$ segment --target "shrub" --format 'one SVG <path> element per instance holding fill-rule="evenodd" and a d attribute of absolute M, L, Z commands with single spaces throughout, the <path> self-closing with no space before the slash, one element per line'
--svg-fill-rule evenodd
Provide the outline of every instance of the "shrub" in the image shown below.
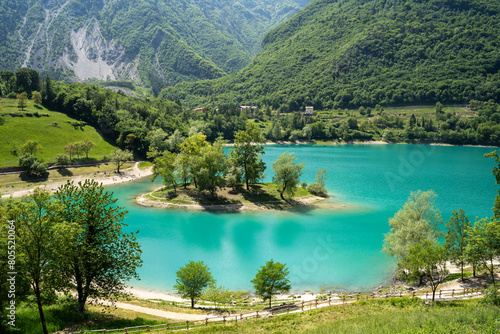
<path fill-rule="evenodd" d="M 65 154 L 58 154 L 55 161 L 56 163 L 56 165 L 65 166 L 69 165 L 70 161 L 69 156 Z"/>
<path fill-rule="evenodd" d="M 498 288 L 494 285 L 490 285 L 484 292 L 484 296 L 482 300 L 482 303 L 486 304 L 499 306 L 500 304 L 500 297 L 498 293 Z"/>
<path fill-rule="evenodd" d="M 301 187 L 305 189 L 307 188 L 307 184 L 304 180 L 301 184 Z"/>
<path fill-rule="evenodd" d="M 322 185 L 318 183 L 310 183 L 307 187 L 307 189 L 310 193 L 314 195 L 323 197 L 327 197 L 327 192 L 323 185 Z"/>

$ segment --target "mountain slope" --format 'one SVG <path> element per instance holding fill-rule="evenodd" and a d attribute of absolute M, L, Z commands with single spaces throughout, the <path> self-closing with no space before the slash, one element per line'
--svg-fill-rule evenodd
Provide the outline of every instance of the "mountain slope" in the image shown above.
<path fill-rule="evenodd" d="M 239 1 L 219 0 L 70 0 L 63 1 L 20 0 L 0 0 L 0 49 L 1 69 L 13 70 L 22 66 L 28 66 L 44 72 L 50 72 L 54 78 L 87 79 L 93 77 L 104 80 L 130 79 L 143 82 L 157 92 L 163 87 L 185 80 L 210 79 L 234 72 L 244 67 L 259 50 L 262 38 L 269 29 L 291 16 L 299 9 L 307 4 L 310 0 L 243 0 Z"/>
<path fill-rule="evenodd" d="M 500 2 L 480 0 L 376 0 L 372 1 L 362 0 L 334 1 L 316 0 L 287 21 L 271 31 L 264 38 L 263 49 L 245 69 L 233 75 L 211 81 L 183 83 L 165 90 L 162 95 L 167 98 L 180 99 L 192 105 L 206 106 L 227 103 L 269 105 L 284 111 L 301 109 L 308 105 L 313 105 L 317 108 L 350 107 L 380 104 L 386 105 L 428 103 L 465 103 L 472 99 L 500 99 Z"/>

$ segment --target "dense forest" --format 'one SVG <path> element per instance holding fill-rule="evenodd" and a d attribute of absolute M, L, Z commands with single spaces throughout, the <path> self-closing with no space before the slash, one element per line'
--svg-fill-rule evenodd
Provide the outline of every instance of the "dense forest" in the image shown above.
<path fill-rule="evenodd" d="M 214 80 L 191 83 L 182 83 L 164 90 L 160 96 L 170 99 L 179 99 L 190 106 L 209 107 L 224 103 L 235 103 L 247 105 L 269 106 L 282 112 L 302 110 L 309 105 L 322 109 L 383 105 L 413 105 L 427 103 L 465 104 L 472 99 L 479 100 L 498 99 L 500 76 L 500 3 L 481 0 L 379 0 L 371 1 L 363 0 L 337 1 L 315 0 L 289 20 L 267 33 L 263 41 L 263 49 L 245 69 L 235 74 Z"/>
<path fill-rule="evenodd" d="M 260 49 L 262 38 L 267 31 L 291 16 L 307 4 L 310 0 L 283 0 L 275 1 L 259 0 L 223 1 L 175 0 L 133 0 L 129 1 L 117 0 L 106 1 L 98 0 L 68 0 L 63 2 L 23 0 L 19 1 L 5 0 L 0 3 L 0 70 L 14 70 L 20 67 L 27 66 L 49 74 L 55 79 L 72 81 L 96 78 L 103 80 L 132 80 L 151 89 L 150 93 L 157 95 L 163 87 L 187 80 L 212 79 L 234 72 L 244 67 Z"/>
<path fill-rule="evenodd" d="M 268 107 L 255 110 L 242 109 L 236 104 L 222 104 L 215 108 L 200 111 L 187 108 L 178 100 L 174 102 L 161 98 L 141 99 L 127 96 L 120 91 L 116 92 L 94 85 L 78 83 L 67 84 L 40 77 L 35 70 L 24 68 L 15 72 L 5 71 L 0 72 L 0 88 L 2 97 L 16 98 L 23 92 L 41 91 L 43 105 L 54 111 L 59 111 L 95 128 L 111 142 L 124 149 L 128 149 L 143 157 L 147 157 L 147 152 L 178 151 L 178 145 L 187 137 L 202 133 L 210 143 L 219 138 L 233 142 L 238 131 L 245 130 L 249 121 L 254 123 L 267 141 L 332 141 L 341 142 L 383 140 L 390 142 L 467 144 L 500 146 L 500 105 L 492 100 L 484 101 L 470 100 L 467 108 L 446 108 L 440 103 L 423 113 L 396 114 L 380 105 L 353 110 L 339 109 L 315 111 L 309 116 L 299 112 L 283 113 Z M 2 123 L 9 122 L 9 114 L 3 114 Z M 23 116 L 21 109 L 15 116 Z"/>

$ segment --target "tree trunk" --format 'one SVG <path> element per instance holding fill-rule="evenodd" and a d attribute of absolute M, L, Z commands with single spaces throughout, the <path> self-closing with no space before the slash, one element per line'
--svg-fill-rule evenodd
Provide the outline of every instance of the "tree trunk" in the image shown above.
<path fill-rule="evenodd" d="M 192 297 L 191 300 L 191 308 L 194 308 L 195 302 L 194 297 Z"/>
<path fill-rule="evenodd" d="M 34 292 L 36 297 L 37 303 L 40 319 L 42 325 L 42 329 L 44 334 L 48 334 L 48 330 L 46 326 L 46 321 L 44 315 L 43 308 L 41 300 L 41 293 L 39 287 L 39 282 L 34 282 Z"/>
<path fill-rule="evenodd" d="M 269 307 L 271 310 L 272 306 L 272 297 L 270 297 L 269 300 Z"/>
<path fill-rule="evenodd" d="M 284 193 L 286 189 L 287 188 L 286 183 L 285 184 L 281 192 L 280 191 L 280 196 L 283 201 L 286 201 L 283 194 L 284 194 Z"/>

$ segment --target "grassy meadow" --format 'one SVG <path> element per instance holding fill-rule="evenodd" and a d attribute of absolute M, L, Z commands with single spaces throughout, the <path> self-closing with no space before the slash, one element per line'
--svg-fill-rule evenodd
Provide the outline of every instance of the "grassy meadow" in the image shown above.
<path fill-rule="evenodd" d="M 62 113 L 50 111 L 44 107 L 36 105 L 30 100 L 28 100 L 28 106 L 22 111 L 17 106 L 17 100 L 2 98 L 0 101 L 0 115 L 4 117 L 5 122 L 0 128 L 0 167 L 11 166 L 17 166 L 19 153 L 22 146 L 27 140 L 36 140 L 42 145 L 43 151 L 37 155 L 42 158 L 47 162 L 53 162 L 57 154 L 64 153 L 64 146 L 69 143 L 82 141 L 87 138 L 97 145 L 89 152 L 89 158 L 94 159 L 101 159 L 109 155 L 114 148 L 114 146 L 103 139 L 96 129 L 88 125 L 78 126 L 79 122 Z M 15 114 L 20 116 L 14 117 L 9 114 Z M 85 158 L 84 154 L 81 158 Z"/>

